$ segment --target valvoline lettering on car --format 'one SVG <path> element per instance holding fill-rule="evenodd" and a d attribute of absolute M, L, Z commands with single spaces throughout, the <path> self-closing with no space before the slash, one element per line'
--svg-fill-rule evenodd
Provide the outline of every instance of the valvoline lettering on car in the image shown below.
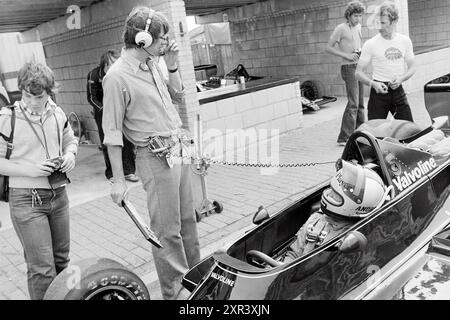
<path fill-rule="evenodd" d="M 212 271 L 210 277 L 216 279 L 221 282 L 231 287 L 235 286 L 234 285 L 234 280 L 230 279 L 223 275 L 220 275 Z"/>
<path fill-rule="evenodd" d="M 418 180 L 429 172 L 433 169 L 437 167 L 436 163 L 433 158 L 431 158 L 423 162 L 421 161 L 418 162 L 416 167 L 408 171 L 405 171 L 402 176 L 397 176 L 393 181 L 396 187 L 401 191 L 409 186 L 417 180 Z"/>
<path fill-rule="evenodd" d="M 382 140 L 378 140 L 379 145 L 384 157 L 388 173 L 391 177 L 392 183 L 395 188 L 398 192 L 402 192 L 421 179 L 425 176 L 429 175 L 438 165 L 435 158 L 430 153 L 415 149 L 406 147 L 403 147 L 399 144 L 394 143 Z"/>

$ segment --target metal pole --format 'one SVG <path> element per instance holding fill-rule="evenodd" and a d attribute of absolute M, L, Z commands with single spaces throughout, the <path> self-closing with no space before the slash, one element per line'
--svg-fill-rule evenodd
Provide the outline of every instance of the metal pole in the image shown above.
<path fill-rule="evenodd" d="M 202 135 L 202 125 L 201 121 L 200 114 L 197 114 L 197 118 L 198 138 L 198 158 L 199 158 L 201 162 L 201 166 L 203 166 L 205 171 L 201 174 L 201 184 L 203 196 L 203 202 L 208 201 L 208 197 L 207 190 L 205 175 L 206 173 L 206 169 L 203 157 L 203 153 L 202 142 L 203 144 Z"/>

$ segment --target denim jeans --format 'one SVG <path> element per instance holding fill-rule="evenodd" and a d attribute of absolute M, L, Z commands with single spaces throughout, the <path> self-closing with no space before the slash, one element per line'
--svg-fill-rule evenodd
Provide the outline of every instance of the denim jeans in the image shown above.
<path fill-rule="evenodd" d="M 55 277 L 59 273 L 67 267 L 69 262 L 70 239 L 69 220 L 69 204 L 65 186 L 55 190 L 47 189 L 38 189 L 10 188 L 9 199 L 10 213 L 13 226 L 23 247 L 25 260 L 27 265 L 27 275 L 29 295 L 32 300 L 42 300 L 48 287 Z M 38 197 L 33 196 L 33 192 L 37 192 Z"/>
<path fill-rule="evenodd" d="M 135 167 L 135 158 L 134 145 L 123 136 L 123 142 L 124 144 L 122 150 L 122 161 L 124 173 L 126 175 L 130 174 L 134 174 L 136 170 Z M 103 112 L 102 110 L 94 109 L 94 118 L 96 122 L 98 129 L 99 137 L 102 144 L 102 150 L 106 168 L 105 171 L 105 175 L 108 180 L 113 176 L 111 165 L 108 153 L 107 148 L 103 143 L 104 138 L 104 134 L 102 126 L 102 118 Z"/>
<path fill-rule="evenodd" d="M 171 168 L 160 160 L 145 147 L 137 147 L 136 152 L 136 161 L 137 173 L 147 194 L 147 204 L 150 217 L 150 226 L 163 245 L 161 249 L 152 246 L 152 251 L 161 288 L 163 299 L 175 299 L 182 288 L 181 282 L 183 274 L 200 261 L 200 253 L 198 235 L 190 178 L 191 172 L 190 166 L 186 164 L 176 164 Z"/>
<path fill-rule="evenodd" d="M 356 64 L 341 65 L 341 76 L 345 83 L 348 101 L 342 119 L 340 132 L 338 136 L 337 142 L 346 142 L 349 137 L 354 131 L 358 127 L 365 122 L 364 97 L 364 85 L 355 78 Z"/>
<path fill-rule="evenodd" d="M 406 95 L 402 86 L 400 86 L 394 90 L 388 87 L 388 93 L 384 94 L 379 94 L 373 89 L 371 89 L 370 95 L 368 103 L 368 120 L 377 119 L 386 119 L 389 112 L 392 114 L 395 119 L 413 121 L 413 119 L 411 111 Z M 384 83 L 387 85 L 389 83 Z"/>

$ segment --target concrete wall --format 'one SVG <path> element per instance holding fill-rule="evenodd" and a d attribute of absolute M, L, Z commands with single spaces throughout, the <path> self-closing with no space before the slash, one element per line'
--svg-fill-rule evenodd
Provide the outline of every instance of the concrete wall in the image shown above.
<path fill-rule="evenodd" d="M 280 136 L 287 132 L 302 127 L 303 115 L 300 100 L 300 86 L 299 81 L 255 91 L 216 101 L 200 104 L 200 112 L 203 124 L 202 129 L 203 152 L 215 159 L 225 160 L 229 162 L 266 163 L 278 163 L 278 144 Z M 270 168 L 265 174 L 273 174 L 275 168 Z"/>
<path fill-rule="evenodd" d="M 339 70 L 340 59 L 324 52 L 325 47 L 331 33 L 335 26 L 344 21 L 343 15 L 347 1 L 336 1 L 332 4 L 322 0 L 307 4 L 303 1 L 296 3 L 292 1 L 268 1 L 250 6 L 255 8 L 253 12 L 259 12 L 258 17 L 247 15 L 253 10 L 244 8 L 235 9 L 230 15 L 232 38 L 233 38 L 236 52 L 235 56 L 239 58 L 239 63 L 243 63 L 251 75 L 264 76 L 297 76 L 303 81 L 311 79 L 318 80 L 324 83 L 326 94 L 345 95 L 345 91 Z M 364 29 L 364 36 L 368 37 L 368 30 Z"/>
<path fill-rule="evenodd" d="M 345 21 L 344 12 L 348 1 L 319 1 L 271 0 L 233 9 L 227 11 L 234 49 L 235 64 L 243 63 L 250 75 L 282 77 L 289 76 L 297 76 L 302 81 L 313 79 L 323 82 L 325 89 L 325 94 L 332 95 L 345 96 L 344 84 L 340 75 L 340 58 L 325 53 L 326 44 L 335 26 Z M 363 19 L 363 36 L 364 40 L 368 39 L 378 32 L 371 25 L 375 8 L 381 1 L 362 1 L 368 10 Z M 407 11 L 408 5 L 406 0 L 395 0 L 400 10 L 400 19 L 397 30 L 402 33 L 408 34 L 408 16 Z"/>
<path fill-rule="evenodd" d="M 232 34 L 234 65 L 242 62 L 252 76 L 297 77 L 302 81 L 311 79 L 320 80 L 325 86 L 325 94 L 330 95 L 345 96 L 344 84 L 340 76 L 340 59 L 324 52 L 327 41 L 334 27 L 345 20 L 343 16 L 348 0 L 318 0 L 313 2 L 308 0 L 270 0 L 232 9 L 226 11 Z M 95 123 L 91 115 L 92 109 L 86 100 L 86 77 L 88 72 L 98 64 L 100 55 L 108 48 L 122 48 L 121 34 L 125 18 L 134 5 L 145 4 L 166 13 L 171 23 L 170 37 L 175 39 L 180 45 L 180 70 L 187 92 L 186 104 L 179 108 L 185 127 L 192 128 L 195 115 L 200 110 L 196 93 L 192 54 L 188 35 L 180 35 L 178 24 L 182 23 L 187 31 L 184 2 L 180 0 L 108 0 L 81 10 L 81 30 L 69 30 L 66 25 L 67 16 L 49 22 L 25 33 L 32 37 L 37 31 L 43 44 L 48 64 L 55 72 L 57 80 L 62 86 L 56 100 L 67 113 L 74 111 L 81 116 L 89 131 L 91 140 L 98 142 Z M 443 20 L 440 13 L 448 8 L 437 6 L 449 2 L 445 0 L 394 0 L 400 8 L 399 32 L 409 35 L 409 28 L 414 42 L 417 28 L 421 20 L 416 20 L 415 16 L 434 14 L 439 11 L 438 21 Z M 375 7 L 382 1 L 363 1 L 368 9 L 363 21 L 363 36 L 366 40 L 378 32 L 370 24 Z M 430 14 L 423 9 L 432 4 L 434 6 Z M 441 22 L 440 29 L 450 28 Z M 408 20 L 408 11 L 412 17 Z"/>
<path fill-rule="evenodd" d="M 37 30 L 44 49 L 48 66 L 52 68 L 61 87 L 56 97 L 58 103 L 64 110 L 68 114 L 73 111 L 77 113 L 87 128 L 90 140 L 95 143 L 99 143 L 96 125 L 91 114 L 92 108 L 88 103 L 86 97 L 86 79 L 88 72 L 99 64 L 101 54 L 110 48 L 122 49 L 122 34 L 125 18 L 135 5 L 146 5 L 156 10 L 164 12 L 168 18 L 171 25 L 169 36 L 177 41 L 180 49 L 179 62 L 179 68 L 187 91 L 186 104 L 179 107 L 181 117 L 186 128 L 192 126 L 194 116 L 198 111 L 198 103 L 196 92 L 190 44 L 188 36 L 180 34 L 179 21 L 183 24 L 185 33 L 187 30 L 187 26 L 184 2 L 180 0 L 134 0 L 130 1 L 108 0 L 81 10 L 81 29 L 69 30 L 66 24 L 68 16 L 45 23 L 26 33 L 33 35 Z"/>
<path fill-rule="evenodd" d="M 200 105 L 200 114 L 205 123 L 203 127 L 205 131 L 209 129 L 215 129 L 225 133 L 229 130 L 246 129 L 278 129 L 280 134 L 300 127 L 303 121 L 301 104 L 300 103 L 300 95 L 299 82 L 295 82 L 278 86 L 212 102 L 207 103 Z"/>
<path fill-rule="evenodd" d="M 421 47 L 438 46 L 447 44 L 450 45 L 450 1 L 446 0 L 408 0 L 409 7 L 410 29 L 411 38 L 415 47 Z"/>

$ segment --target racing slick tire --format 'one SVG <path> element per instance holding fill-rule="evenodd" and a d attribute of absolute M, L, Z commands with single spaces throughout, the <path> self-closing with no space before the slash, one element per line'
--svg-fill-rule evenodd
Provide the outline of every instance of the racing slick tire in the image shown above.
<path fill-rule="evenodd" d="M 301 83 L 300 87 L 303 98 L 304 97 L 311 101 L 313 101 L 320 98 L 324 95 L 324 87 L 323 83 L 317 80 L 308 80 Z"/>
<path fill-rule="evenodd" d="M 45 294 L 44 300 L 150 300 L 150 296 L 147 287 L 139 277 L 119 263 L 113 260 L 105 258 L 87 258 L 70 265 L 57 276 L 50 285 Z"/>

